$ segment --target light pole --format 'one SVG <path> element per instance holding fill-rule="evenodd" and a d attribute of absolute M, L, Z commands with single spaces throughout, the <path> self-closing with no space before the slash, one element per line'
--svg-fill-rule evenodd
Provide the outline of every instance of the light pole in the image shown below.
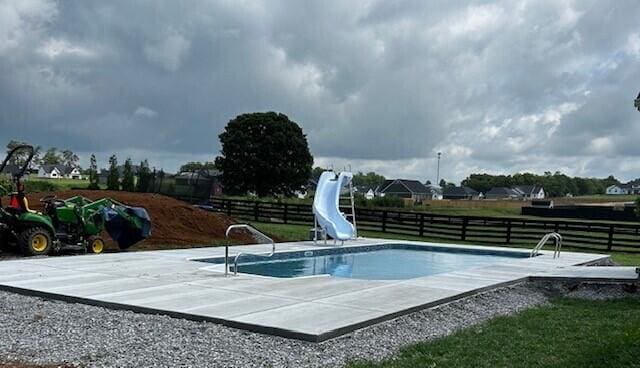
<path fill-rule="evenodd" d="M 438 152 L 437 155 L 437 174 L 436 185 L 440 186 L 440 177 L 439 179 L 440 164 L 441 152 Z"/>

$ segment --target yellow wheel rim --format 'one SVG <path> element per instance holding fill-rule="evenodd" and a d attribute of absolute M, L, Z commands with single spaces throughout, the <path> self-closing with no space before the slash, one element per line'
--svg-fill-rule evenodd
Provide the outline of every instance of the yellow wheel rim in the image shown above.
<path fill-rule="evenodd" d="M 41 234 L 38 234 L 32 237 L 32 246 L 33 250 L 37 252 L 41 252 L 45 251 L 48 245 L 48 242 L 47 237 Z"/>
<path fill-rule="evenodd" d="M 92 251 L 95 253 L 100 253 L 103 251 L 104 247 L 104 242 L 100 239 L 96 239 L 92 244 Z"/>

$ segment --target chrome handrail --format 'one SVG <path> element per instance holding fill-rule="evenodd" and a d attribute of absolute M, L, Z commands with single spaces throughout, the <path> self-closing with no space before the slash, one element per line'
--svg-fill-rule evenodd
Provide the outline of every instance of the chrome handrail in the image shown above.
<path fill-rule="evenodd" d="M 562 244 L 562 237 L 559 233 L 555 232 L 551 232 L 544 235 L 538 243 L 532 250 L 530 254 L 530 258 L 531 257 L 537 256 L 542 248 L 546 243 L 549 239 L 553 238 L 555 242 L 555 246 L 553 256 L 554 259 L 559 258 L 561 250 Z"/>
<path fill-rule="evenodd" d="M 225 235 L 225 239 L 228 239 L 229 234 L 232 230 L 239 229 L 245 229 L 266 239 L 272 244 L 272 249 L 270 253 L 266 255 L 240 252 L 235 256 L 234 261 L 234 276 L 237 275 L 238 264 L 238 260 L 240 256 L 245 254 L 249 254 L 266 257 L 271 257 L 275 252 L 275 243 L 273 239 L 258 230 L 254 227 L 248 224 L 233 224 L 226 228 Z M 228 256 L 229 244 L 225 244 L 225 276 L 228 276 Z"/>

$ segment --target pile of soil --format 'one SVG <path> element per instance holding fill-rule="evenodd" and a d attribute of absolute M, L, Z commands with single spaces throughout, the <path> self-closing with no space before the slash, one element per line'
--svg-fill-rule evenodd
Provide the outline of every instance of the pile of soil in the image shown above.
<path fill-rule="evenodd" d="M 66 191 L 29 193 L 27 197 L 29 201 L 30 208 L 38 211 L 42 210 L 42 205 L 39 200 L 48 195 L 56 195 L 58 199 L 67 199 L 78 195 L 94 200 L 107 197 L 130 206 L 145 208 L 149 214 L 152 224 L 151 236 L 145 240 L 133 246 L 134 249 L 163 249 L 209 245 L 221 242 L 225 236 L 224 232 L 228 226 L 235 223 L 233 219 L 223 214 L 208 212 L 192 206 L 187 203 L 163 195 L 147 193 L 137 193 L 113 191 L 70 190 Z M 247 244 L 256 242 L 249 234 L 237 233 L 231 237 L 231 242 Z M 102 235 L 110 249 L 117 249 L 117 246 L 106 233 Z"/>

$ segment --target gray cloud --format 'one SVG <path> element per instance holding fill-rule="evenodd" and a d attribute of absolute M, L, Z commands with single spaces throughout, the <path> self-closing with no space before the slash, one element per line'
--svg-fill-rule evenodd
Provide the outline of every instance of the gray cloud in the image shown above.
<path fill-rule="evenodd" d="M 185 160 L 213 158 L 219 149 L 217 137 L 228 120 L 243 112 L 272 110 L 284 112 L 303 126 L 318 164 L 349 165 L 355 170 L 378 170 L 387 175 L 431 179 L 435 178 L 435 152 L 443 151 L 442 177 L 458 181 L 471 172 L 564 171 L 570 174 L 602 176 L 612 174 L 628 179 L 640 176 L 639 114 L 631 108 L 640 77 L 640 10 L 633 1 L 606 2 L 586 1 L 474 1 L 470 3 L 406 1 L 269 1 L 241 2 L 67 1 L 30 0 L 0 4 L 0 141 L 16 138 L 47 146 L 68 147 L 86 156 L 93 151 L 106 158 L 110 153 L 148 159 L 171 170 Z"/>

